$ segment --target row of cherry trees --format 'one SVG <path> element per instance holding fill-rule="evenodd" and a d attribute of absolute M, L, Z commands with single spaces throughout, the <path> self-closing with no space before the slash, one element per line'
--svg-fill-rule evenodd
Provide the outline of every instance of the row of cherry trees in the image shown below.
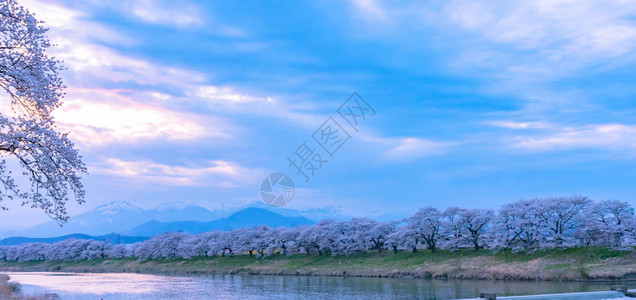
<path fill-rule="evenodd" d="M 499 250 L 532 251 L 545 248 L 591 246 L 607 246 L 620 249 L 632 249 L 636 244 L 636 221 L 633 208 L 627 203 L 613 200 L 594 202 L 587 198 L 577 196 L 557 198 L 522 200 L 503 205 L 498 213 L 488 209 L 466 209 L 451 207 L 443 211 L 430 207 L 422 208 L 412 216 L 401 221 L 381 222 L 365 218 L 356 218 L 346 221 L 324 220 L 315 225 L 290 228 L 271 228 L 263 226 L 239 229 L 225 232 L 215 231 L 194 235 L 178 232 L 166 233 L 128 247 L 100 241 L 71 239 L 52 244 L 38 243 L 0 247 L 0 260 L 30 261 L 35 260 L 77 260 L 103 258 L 134 257 L 140 259 L 188 258 L 206 256 L 222 256 L 239 254 L 264 256 L 276 253 L 289 254 L 294 253 L 344 255 L 366 251 L 416 251 L 423 246 L 433 252 L 442 249 L 456 250 L 462 248 L 471 248 L 477 251 L 483 248 Z"/>

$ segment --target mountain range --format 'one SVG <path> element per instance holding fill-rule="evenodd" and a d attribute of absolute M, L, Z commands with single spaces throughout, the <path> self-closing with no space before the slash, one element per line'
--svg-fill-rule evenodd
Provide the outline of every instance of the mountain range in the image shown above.
<path fill-rule="evenodd" d="M 210 210 L 206 208 L 193 204 L 181 202 L 166 202 L 150 208 L 142 208 L 127 202 L 112 202 L 100 206 L 73 217 L 61 228 L 55 221 L 50 221 L 31 227 L 23 229 L 12 228 L 0 233 L 0 238 L 12 237 L 15 239 L 5 241 L 11 243 L 28 239 L 57 238 L 80 234 L 95 239 L 109 239 L 103 237 L 115 234 L 119 234 L 129 237 L 150 237 L 164 232 L 181 230 L 190 233 L 197 233 L 213 230 L 225 230 L 262 225 L 266 225 L 272 227 L 304 225 L 308 225 L 327 218 L 341 220 L 359 216 L 359 212 L 349 211 L 345 212 L 344 208 L 331 206 L 301 210 L 273 207 L 261 202 L 253 202 L 243 206 Z M 377 220 L 400 219 L 400 217 L 385 215 L 375 215 Z"/>
<path fill-rule="evenodd" d="M 218 230 L 225 231 L 239 228 L 252 227 L 263 225 L 270 227 L 290 227 L 302 225 L 310 225 L 317 222 L 304 217 L 283 216 L 279 214 L 260 208 L 251 207 L 239 211 L 228 217 L 208 222 L 191 221 L 169 222 L 150 221 L 123 233 L 124 235 L 135 236 L 154 236 L 165 232 L 182 231 L 187 233 L 196 234 L 209 231 Z"/>
<path fill-rule="evenodd" d="M 117 245 L 121 243 L 127 244 L 142 241 L 165 232 L 173 232 L 178 231 L 195 234 L 215 230 L 220 230 L 225 231 L 234 229 L 264 225 L 270 227 L 290 227 L 302 225 L 310 225 L 317 222 L 304 217 L 295 217 L 285 216 L 260 208 L 250 207 L 239 211 L 227 217 L 208 222 L 192 221 L 185 221 L 163 222 L 152 220 L 128 230 L 122 234 L 114 233 L 100 236 L 96 236 L 84 234 L 73 234 L 54 237 L 40 238 L 36 238 L 20 236 L 4 238 L 0 241 L 0 245 L 18 245 L 18 244 L 39 242 L 52 243 L 71 238 L 80 239 L 105 240 Z"/>
<path fill-rule="evenodd" d="M 98 236 L 125 231 L 149 221 L 155 220 L 167 222 L 187 220 L 198 221 L 209 221 L 227 216 L 219 212 L 213 212 L 199 206 L 168 202 L 149 209 L 144 209 L 126 202 L 111 202 L 111 203 L 99 206 L 94 209 L 73 217 L 62 228 L 54 221 L 50 221 L 19 231 L 14 230 L 11 234 L 32 237 L 51 237 L 79 233 Z"/>
<path fill-rule="evenodd" d="M 111 234 L 100 236 L 92 236 L 84 234 L 74 234 L 56 237 L 44 238 L 32 238 L 19 236 L 15 237 L 11 237 L 0 240 L 0 246 L 13 245 L 17 245 L 27 243 L 37 243 L 35 242 L 53 243 L 61 241 L 68 239 L 98 240 L 108 241 L 113 244 L 128 244 L 143 241 L 149 239 L 148 237 L 132 236 L 126 236 L 118 234 Z"/>
<path fill-rule="evenodd" d="M 261 202 L 254 202 L 243 206 L 210 210 L 197 205 L 180 202 L 166 202 L 151 208 L 142 208 L 127 202 L 112 202 L 72 217 L 62 228 L 54 221 L 50 221 L 31 227 L 23 229 L 11 229 L 0 233 L 0 238 L 13 237 L 48 238 L 80 234 L 99 237 L 114 233 L 129 235 L 150 236 L 160 233 L 164 230 L 182 230 L 186 232 L 206 231 L 206 228 L 223 230 L 249 226 L 266 225 L 274 227 L 281 225 L 289 226 L 314 223 L 325 218 L 346 219 L 351 218 L 343 214 L 341 210 L 335 207 L 327 207 L 323 209 L 297 210 L 273 207 Z M 249 210 L 232 218 L 232 215 L 243 210 L 256 208 L 261 210 Z"/>

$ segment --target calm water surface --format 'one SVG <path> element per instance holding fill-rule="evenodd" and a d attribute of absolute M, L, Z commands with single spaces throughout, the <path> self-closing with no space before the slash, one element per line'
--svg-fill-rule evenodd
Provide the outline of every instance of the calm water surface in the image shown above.
<path fill-rule="evenodd" d="M 21 282 L 25 294 L 55 292 L 63 299 L 102 299 L 106 300 L 125 299 L 305 299 L 438 299 L 469 298 L 478 296 L 480 292 L 495 292 L 500 295 L 536 294 L 593 291 L 607 291 L 612 283 L 554 282 L 515 282 L 493 281 L 403 279 L 316 277 L 274 276 L 221 275 L 211 276 L 169 276 L 119 273 L 99 274 L 32 272 L 8 273 L 14 281 Z"/>

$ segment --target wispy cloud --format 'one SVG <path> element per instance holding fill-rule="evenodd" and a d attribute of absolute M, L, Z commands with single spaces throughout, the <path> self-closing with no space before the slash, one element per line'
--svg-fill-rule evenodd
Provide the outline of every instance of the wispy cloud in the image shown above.
<path fill-rule="evenodd" d="M 587 1 L 519 1 L 513 3 L 491 2 L 478 2 L 460 0 L 447 3 L 445 7 L 446 20 L 439 20 L 443 24 L 448 24 L 464 32 L 465 39 L 472 41 L 473 48 L 458 51 L 458 59 L 453 66 L 465 70 L 489 70 L 492 77 L 520 82 L 527 81 L 544 81 L 562 78 L 603 61 L 608 66 L 620 66 L 621 62 L 634 60 L 633 52 L 636 48 L 636 7 L 629 1 L 606 3 Z"/>
<path fill-rule="evenodd" d="M 631 1 L 622 1 L 610 3 L 602 3 L 591 1 L 519 1 L 513 3 L 491 2 L 479 2 L 459 0 L 447 3 L 446 10 L 451 20 L 462 28 L 478 34 L 487 39 L 504 44 L 511 44 L 521 49 L 533 49 L 542 51 L 546 58 L 556 60 L 567 59 L 566 55 L 612 57 L 629 53 L 636 45 L 636 27 L 632 18 L 636 9 Z"/>
<path fill-rule="evenodd" d="M 135 83 L 141 85 L 164 85 L 185 87 L 191 84 L 202 84 L 206 78 L 201 72 L 174 67 L 163 66 L 143 59 L 122 55 L 110 48 L 95 44 L 81 44 L 74 40 L 66 39 L 58 42 L 59 48 L 56 49 L 57 56 L 64 61 L 65 65 L 70 69 L 72 82 L 79 85 L 87 85 L 99 82 L 106 83 Z"/>
<path fill-rule="evenodd" d="M 19 2 L 33 12 L 40 21 L 44 21 L 46 26 L 53 29 L 47 33 L 52 41 L 59 46 L 59 43 L 70 39 L 74 41 L 78 40 L 95 42 L 95 41 L 112 44 L 123 44 L 127 45 L 134 44 L 134 40 L 119 33 L 115 30 L 109 28 L 98 22 L 91 21 L 87 13 L 70 8 L 56 3 L 37 0 L 24 0 Z M 57 51 L 61 53 L 65 51 Z"/>
<path fill-rule="evenodd" d="M 97 84 L 131 82 L 143 85 L 157 85 L 164 84 L 175 85 L 199 83 L 205 81 L 205 76 L 200 72 L 162 65 L 144 59 L 122 54 L 104 43 L 118 45 L 135 43 L 133 39 L 119 33 L 105 25 L 87 20 L 86 13 L 74 10 L 67 7 L 51 3 L 29 0 L 25 5 L 50 27 L 49 37 L 56 46 L 50 49 L 50 53 L 59 59 L 63 60 L 64 64 L 69 70 L 64 74 L 66 82 L 71 86 L 80 86 L 84 85 L 93 86 Z"/>
<path fill-rule="evenodd" d="M 195 4 L 184 1 L 176 1 L 139 0 L 129 1 L 121 9 L 133 17 L 142 21 L 155 24 L 183 26 L 182 27 L 203 25 L 204 21 L 201 11 Z"/>
<path fill-rule="evenodd" d="M 596 125 L 588 125 L 577 127 L 566 127 L 559 129 L 554 128 L 548 132 L 534 135 L 517 136 L 509 140 L 511 148 L 523 149 L 534 151 L 549 151 L 579 149 L 588 149 L 592 148 L 610 151 L 622 150 L 633 151 L 636 147 L 636 125 L 616 124 L 598 124 Z"/>
<path fill-rule="evenodd" d="M 246 184 L 255 184 L 265 176 L 265 172 L 260 169 L 251 169 L 243 167 L 233 162 L 225 161 L 210 161 L 202 162 L 197 166 L 168 165 L 147 160 L 130 161 L 113 158 L 107 158 L 102 163 L 95 166 L 90 171 L 96 174 L 102 174 L 113 175 L 120 178 L 146 184 L 163 184 L 171 186 L 205 186 L 231 188 L 245 185 Z"/>
<path fill-rule="evenodd" d="M 381 156 L 392 161 L 397 160 L 412 160 L 424 157 L 445 154 L 449 152 L 458 143 L 454 142 L 445 142 L 437 141 L 420 137 L 409 136 L 405 137 L 388 137 L 371 134 L 361 134 L 355 137 L 361 140 Z"/>
<path fill-rule="evenodd" d="M 355 8 L 360 12 L 363 17 L 373 21 L 386 21 L 387 19 L 386 12 L 380 6 L 380 2 L 373 0 L 351 0 Z"/>
<path fill-rule="evenodd" d="M 503 128 L 512 129 L 535 129 L 550 128 L 554 126 L 549 123 L 541 121 L 529 121 L 525 122 L 513 121 L 489 121 L 483 123 L 486 125 Z"/>
<path fill-rule="evenodd" d="M 179 136 L 185 139 L 200 137 L 202 131 L 208 131 L 207 136 L 224 136 L 231 126 L 220 117 L 230 113 L 240 116 L 259 116 L 276 118 L 310 128 L 320 125 L 323 116 L 312 111 L 319 110 L 311 101 L 292 102 L 257 91 L 250 91 L 241 86 L 211 84 L 209 78 L 216 74 L 204 73 L 192 68 L 177 67 L 155 62 L 146 57 L 122 53 L 116 46 L 129 43 L 131 39 L 111 29 L 106 25 L 91 22 L 85 13 L 60 5 L 31 0 L 29 7 L 37 13 L 47 22 L 50 18 L 50 38 L 58 46 L 52 49 L 53 55 L 62 60 L 68 69 L 64 74 L 64 78 L 71 91 L 66 100 L 67 108 L 62 108 L 57 117 L 83 141 L 98 140 L 102 143 L 119 141 L 115 136 L 129 139 L 166 136 L 176 140 Z M 130 11 L 145 15 L 157 10 L 162 11 L 153 22 L 164 22 L 162 13 L 172 15 L 200 9 L 186 3 L 173 10 L 171 2 L 132 1 Z M 96 86 L 107 87 L 125 86 L 134 101 L 120 102 L 123 92 L 87 93 Z M 109 123 L 98 121 L 104 119 L 123 120 L 113 115 L 129 112 L 140 108 L 139 122 L 131 121 L 129 125 L 122 122 Z M 219 25 L 220 30 L 234 36 L 243 36 L 245 32 L 226 25 Z M 165 120 L 161 128 L 152 133 L 148 129 L 160 119 Z M 95 39 L 86 28 L 90 28 L 103 35 L 103 40 Z M 89 118 L 88 114 L 95 115 L 103 107 L 104 113 L 99 118 Z M 201 118 L 209 119 L 205 126 L 200 125 Z M 188 116 L 179 109 L 192 110 Z M 86 126 L 77 126 L 80 121 L 87 121 Z M 114 103 L 96 105 L 99 102 L 109 101 Z M 83 90 L 81 97 L 76 96 L 79 90 Z M 207 123 L 220 126 L 208 127 Z"/>
<path fill-rule="evenodd" d="M 501 142 L 502 150 L 506 151 L 511 149 L 535 152 L 545 152 L 594 149 L 609 153 L 613 153 L 617 151 L 632 152 L 636 149 L 636 125 L 616 123 L 590 124 L 586 125 L 570 126 L 553 122 L 535 121 L 520 122 L 516 121 L 489 121 L 482 124 L 486 125 L 501 128 L 506 130 L 496 132 L 497 140 Z"/>
<path fill-rule="evenodd" d="M 273 100 L 269 97 L 264 98 L 241 94 L 229 88 L 225 88 L 216 86 L 200 86 L 194 95 L 195 96 L 208 100 L 217 101 L 242 102 L 263 101 L 271 101 Z"/>
<path fill-rule="evenodd" d="M 526 100 L 528 106 L 539 101 L 543 109 L 549 108 L 552 103 L 561 101 L 558 93 L 565 93 L 547 84 L 581 74 L 581 72 L 596 73 L 623 67 L 636 60 L 636 7 L 632 1 L 603 2 L 585 1 L 517 1 L 513 2 L 452 0 L 443 2 L 409 3 L 379 3 L 386 17 L 391 23 L 390 29 L 382 22 L 365 17 L 368 38 L 375 40 L 381 39 L 398 49 L 407 49 L 424 53 L 434 50 L 443 68 L 441 72 L 471 76 L 484 82 L 481 90 L 475 92 L 490 95 L 509 95 Z M 357 5 L 359 13 L 365 16 L 365 6 Z M 542 94 L 552 94 L 547 101 Z"/>
<path fill-rule="evenodd" d="M 102 146 L 114 143 L 162 139 L 173 141 L 189 141 L 205 138 L 234 138 L 240 129 L 227 118 L 178 110 L 179 103 L 193 91 L 200 91 L 201 95 L 195 95 L 200 101 L 204 98 L 235 102 L 265 99 L 247 95 L 227 88 L 210 85 L 205 75 L 199 71 L 160 64 L 144 58 L 121 53 L 115 46 L 131 44 L 131 39 L 111 29 L 106 25 L 90 21 L 88 14 L 57 4 L 30 0 L 25 4 L 50 26 L 49 36 L 56 47 L 51 49 L 51 54 L 62 60 L 68 69 L 62 74 L 68 87 L 65 104 L 55 112 L 55 116 L 62 129 L 71 132 L 71 137 L 83 146 Z M 168 3 L 137 1 L 128 4 L 149 11 L 156 8 L 166 14 L 172 14 L 176 11 L 162 7 Z M 188 5 L 183 5 L 183 13 L 188 11 Z M 94 86 L 126 88 L 95 88 Z"/>
<path fill-rule="evenodd" d="M 452 144 L 450 143 L 445 143 L 414 137 L 404 137 L 400 138 L 389 138 L 390 141 L 395 143 L 394 147 L 385 152 L 388 157 L 395 158 L 418 158 L 420 157 L 438 155 L 447 152 Z"/>
<path fill-rule="evenodd" d="M 230 139 L 237 130 L 230 121 L 219 117 L 203 117 L 190 113 L 175 112 L 158 106 L 134 101 L 127 96 L 126 91 L 95 89 L 70 89 L 63 107 L 53 113 L 62 130 L 71 131 L 71 137 L 85 147 L 94 146 L 102 146 L 115 143 L 151 140 L 186 141 L 207 138 L 215 138 Z"/>

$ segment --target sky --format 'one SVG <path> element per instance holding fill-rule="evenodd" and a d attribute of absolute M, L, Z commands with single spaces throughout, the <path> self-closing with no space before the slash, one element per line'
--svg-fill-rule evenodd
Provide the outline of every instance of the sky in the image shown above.
<path fill-rule="evenodd" d="M 269 174 L 280 171 L 292 177 L 297 191 L 287 208 L 302 209 L 333 206 L 373 217 L 381 213 L 411 213 L 422 206 L 492 208 L 523 198 L 582 195 L 598 200 L 617 199 L 636 205 L 636 153 L 635 88 L 636 64 L 636 3 L 632 1 L 501 1 L 308 1 L 45 1 L 19 0 L 50 28 L 49 37 L 56 46 L 48 53 L 64 61 L 65 105 L 53 113 L 61 130 L 69 132 L 90 171 L 83 181 L 87 191 L 85 204 L 68 203 L 71 216 L 112 201 L 126 201 L 146 208 L 167 201 L 181 201 L 211 208 L 238 206 L 260 200 L 261 181 Z M 331 158 L 311 137 L 331 116 L 350 136 Z M 288 161 L 304 142 L 312 151 L 322 151 L 323 164 L 307 182 Z M 360 121 L 355 131 L 336 111 L 356 91 L 376 112 Z M 29 226 L 48 220 L 44 213 L 14 204 L 0 217 L 1 226 Z"/>

